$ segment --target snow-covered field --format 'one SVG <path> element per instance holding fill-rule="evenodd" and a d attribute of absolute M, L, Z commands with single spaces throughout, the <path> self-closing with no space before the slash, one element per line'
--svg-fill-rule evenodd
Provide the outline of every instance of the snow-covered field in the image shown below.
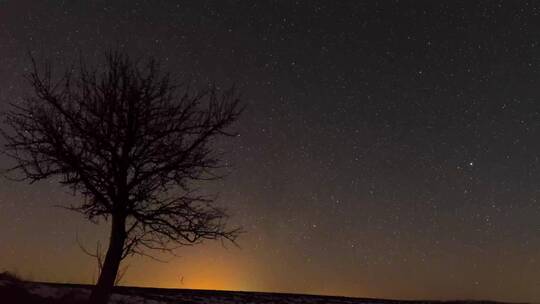
<path fill-rule="evenodd" d="M 485 304 L 491 302 L 468 302 L 464 301 L 448 302 L 422 301 L 403 301 L 355 298 L 291 294 L 247 292 L 177 289 L 140 288 L 132 287 L 116 287 L 115 291 L 111 298 L 110 303 L 119 304 L 193 304 L 197 303 L 214 304 L 268 304 L 272 303 L 297 304 L 303 303 L 308 304 L 321 304 L 325 303 L 332 304 L 408 304 L 417 303 L 430 304 L 463 304 L 468 303 Z M 4 280 L 0 276 L 0 303 L 16 303 L 5 298 L 5 294 L 9 295 L 9 288 L 21 288 L 30 294 L 31 303 L 49 303 L 76 304 L 83 303 L 90 293 L 90 286 L 86 285 L 28 282 L 16 282 Z"/>
<path fill-rule="evenodd" d="M 118 287 L 116 291 L 111 297 L 110 303 L 119 304 L 130 304 L 134 303 L 155 304 L 190 303 L 189 304 L 201 303 L 210 304 L 266 303 L 277 303 L 298 304 L 302 303 L 317 304 L 327 303 L 332 304 L 355 304 L 359 303 L 366 304 L 374 304 L 395 303 L 394 301 L 372 300 L 341 297 L 319 296 L 291 294 L 247 292 L 223 291 L 201 290 L 174 289 L 139 288 L 129 287 Z M 30 292 L 45 298 L 74 298 L 78 300 L 82 298 L 87 297 L 90 291 L 88 287 L 79 285 L 71 285 L 44 283 L 26 283 Z"/>

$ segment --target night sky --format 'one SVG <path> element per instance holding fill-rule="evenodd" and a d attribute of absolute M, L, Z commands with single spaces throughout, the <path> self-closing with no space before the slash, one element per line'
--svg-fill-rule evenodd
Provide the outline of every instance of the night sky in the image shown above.
<path fill-rule="evenodd" d="M 232 212 L 231 224 L 242 225 L 247 232 L 239 238 L 240 248 L 218 242 L 180 250 L 167 264 L 144 258 L 129 259 L 124 285 L 292 292 L 370 297 L 450 299 L 461 298 L 540 302 L 540 24 L 540 2 L 530 1 L 341 1 L 39 1 L 0 0 L 0 110 L 31 93 L 22 76 L 29 67 L 27 51 L 52 60 L 60 69 L 77 60 L 80 51 L 91 62 L 97 62 L 108 47 L 118 46 L 135 55 L 153 55 L 163 60 L 167 68 L 181 76 L 226 86 L 236 83 L 249 107 L 234 127 L 241 135 L 216 146 L 226 151 L 231 175 L 206 189 L 220 192 L 220 202 Z M 32 185 L 0 180 L 0 269 L 12 270 L 29 279 L 64 282 L 93 282 L 96 262 L 79 249 L 76 238 L 92 249 L 97 240 L 106 243 L 108 226 L 88 224 L 81 215 L 52 206 L 79 201 L 52 180 Z M 4 157 L 0 157 L 2 168 L 12 163 Z"/>

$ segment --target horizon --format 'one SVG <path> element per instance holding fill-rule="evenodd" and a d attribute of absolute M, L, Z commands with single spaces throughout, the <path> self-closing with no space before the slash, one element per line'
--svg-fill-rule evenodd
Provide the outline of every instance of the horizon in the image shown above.
<path fill-rule="evenodd" d="M 274 291 L 354 297 L 412 299 L 489 299 L 494 301 L 540 303 L 540 46 L 540 3 L 507 1 L 460 2 L 396 1 L 187 1 L 42 2 L 9 0 L 0 2 L 0 113 L 34 92 L 22 76 L 32 70 L 29 53 L 40 62 L 50 60 L 56 75 L 78 61 L 80 54 L 90 66 L 101 64 L 105 50 L 115 47 L 135 58 L 154 58 L 180 79 L 193 79 L 193 88 L 215 83 L 220 90 L 235 84 L 247 109 L 231 127 L 239 136 L 212 141 L 216 154 L 224 152 L 226 179 L 197 184 L 204 194 L 219 193 L 216 205 L 229 211 L 228 227 L 244 227 L 237 244 L 206 241 L 201 245 L 180 247 L 176 257 L 160 252 L 150 252 L 167 264 L 142 257 L 127 258 L 122 265 L 129 265 L 121 284 L 174 288 Z M 0 185 L 0 270 L 11 270 L 29 279 L 89 283 L 96 280 L 96 261 L 81 250 L 79 243 L 94 253 L 97 242 L 106 247 L 111 222 L 100 219 L 97 226 L 76 213 L 52 206 L 78 204 L 82 200 L 52 178 L 29 185 L 1 178 Z M 0 170 L 14 164 L 7 156 L 0 154 Z"/>
<path fill-rule="evenodd" d="M 539 304 L 534 302 L 507 302 L 483 298 L 479 299 L 457 298 L 459 299 L 433 299 L 415 298 L 411 299 L 393 298 L 386 298 L 364 297 L 351 296 L 336 294 L 328 294 L 306 293 L 297 292 L 269 291 L 247 290 L 217 289 L 194 288 L 174 287 L 162 287 L 146 286 L 126 285 L 120 284 L 115 286 L 126 288 L 145 289 L 169 290 L 190 291 L 212 292 L 235 293 L 262 294 L 268 294 L 300 296 L 310 296 L 319 297 L 340 298 L 368 300 L 391 301 L 416 302 L 422 302 L 426 301 L 435 302 L 468 302 L 466 301 L 481 302 L 506 303 L 511 304 Z M 90 288 L 95 284 L 76 283 L 70 282 L 62 283 L 64 282 L 42 281 L 28 281 L 30 282 L 40 284 L 67 285 L 83 286 Z"/>

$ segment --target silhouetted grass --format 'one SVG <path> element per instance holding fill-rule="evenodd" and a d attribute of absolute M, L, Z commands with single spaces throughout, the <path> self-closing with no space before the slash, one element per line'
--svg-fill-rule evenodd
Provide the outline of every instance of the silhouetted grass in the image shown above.
<path fill-rule="evenodd" d="M 26 283 L 16 274 L 7 271 L 0 273 L 0 303 L 13 304 L 82 304 L 86 302 L 79 300 L 75 292 L 66 294 L 59 299 L 45 298 L 39 296 L 31 293 L 28 289 Z"/>

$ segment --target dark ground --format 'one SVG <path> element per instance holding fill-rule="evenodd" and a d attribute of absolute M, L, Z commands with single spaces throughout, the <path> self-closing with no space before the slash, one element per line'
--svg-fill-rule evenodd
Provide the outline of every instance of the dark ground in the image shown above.
<path fill-rule="evenodd" d="M 228 291 L 149 288 L 116 286 L 110 303 L 125 304 L 156 304 L 161 303 L 165 304 L 174 303 L 191 304 L 200 303 L 217 304 L 250 303 L 259 304 L 282 303 L 291 303 L 298 304 L 302 303 L 317 304 L 327 303 L 334 304 L 407 304 L 419 303 L 426 304 L 502 304 L 502 302 L 486 301 L 410 301 L 343 297 L 277 293 Z M 91 285 L 32 282 L 27 282 L 7 273 L 0 273 L 0 303 L 13 304 L 83 304 L 85 296 L 90 292 Z"/>

